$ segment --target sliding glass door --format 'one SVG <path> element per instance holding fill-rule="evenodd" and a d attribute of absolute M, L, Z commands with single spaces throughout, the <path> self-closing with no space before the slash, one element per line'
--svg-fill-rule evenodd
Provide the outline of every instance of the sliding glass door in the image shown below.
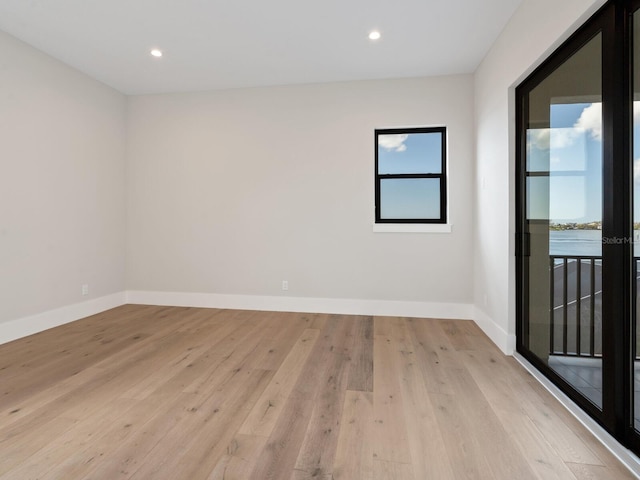
<path fill-rule="evenodd" d="M 602 324 L 602 269 L 602 34 L 598 33 L 528 92 L 525 122 L 526 140 L 525 152 L 526 232 L 528 236 L 527 303 L 528 325 L 526 346 L 536 357 L 597 407 L 602 409 Z"/>
<path fill-rule="evenodd" d="M 621 442 L 640 452 L 640 346 L 640 282 L 640 161 L 640 0 L 623 0 L 608 3 L 517 88 L 517 280 L 517 349 L 524 356 Z"/>

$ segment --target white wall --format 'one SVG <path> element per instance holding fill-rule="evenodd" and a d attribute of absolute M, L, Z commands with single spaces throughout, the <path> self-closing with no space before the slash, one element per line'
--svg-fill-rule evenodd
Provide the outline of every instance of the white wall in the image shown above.
<path fill-rule="evenodd" d="M 125 213 L 124 164 L 126 97 L 7 35 L 0 31 L 0 325 L 5 326 L 10 322 L 16 336 L 29 331 L 20 327 L 21 320 L 32 315 L 107 296 L 124 290 L 125 252 Z M 89 295 L 81 296 L 81 284 L 89 284 Z M 12 334 L 2 330 L 0 340 Z"/>
<path fill-rule="evenodd" d="M 135 291 L 244 295 L 248 297 L 344 299 L 341 309 L 354 299 L 450 306 L 476 304 L 475 319 L 505 352 L 513 349 L 515 328 L 513 238 L 514 220 L 513 88 L 604 0 L 525 0 L 474 75 L 238 90 L 204 93 L 132 97 L 127 101 L 123 96 L 0 32 L 0 323 L 106 296 L 128 289 Z M 454 225 L 452 234 L 373 234 L 373 129 L 379 127 L 442 124 L 449 128 L 450 212 Z M 82 298 L 79 285 L 90 284 L 90 295 Z M 289 293 L 279 289 L 283 279 L 290 281 Z"/>
<path fill-rule="evenodd" d="M 473 79 L 471 75 L 416 79 L 248 89 L 203 93 L 130 97 L 128 120 L 128 218 L 127 289 L 158 292 L 193 292 L 234 295 L 380 300 L 466 305 L 472 303 Z M 450 210 L 452 234 L 373 233 L 373 192 L 374 128 L 384 127 L 445 124 L 449 131 Z M 289 280 L 289 292 L 281 291 L 281 280 Z"/>
<path fill-rule="evenodd" d="M 476 166 L 476 197 L 475 208 L 476 226 L 475 239 L 474 298 L 477 322 L 505 352 L 513 352 L 515 345 L 515 261 L 514 257 L 515 209 L 515 150 L 514 146 L 515 104 L 515 87 L 565 39 L 605 2 L 601 0 L 524 0 L 476 72 L 475 80 Z"/>

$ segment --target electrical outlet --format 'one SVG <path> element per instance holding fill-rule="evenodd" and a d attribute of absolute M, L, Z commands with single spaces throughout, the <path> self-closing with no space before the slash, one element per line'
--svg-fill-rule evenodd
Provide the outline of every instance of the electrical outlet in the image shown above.
<path fill-rule="evenodd" d="M 282 283 L 282 289 L 283 291 L 287 291 L 289 289 L 289 285 L 287 280 L 283 280 Z"/>
<path fill-rule="evenodd" d="M 89 288 L 88 284 L 83 284 L 81 288 L 81 292 L 83 296 L 85 296 L 89 294 Z"/>

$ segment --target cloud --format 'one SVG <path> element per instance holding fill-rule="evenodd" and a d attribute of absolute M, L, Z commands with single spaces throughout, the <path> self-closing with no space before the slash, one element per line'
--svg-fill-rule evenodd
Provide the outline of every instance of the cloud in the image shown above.
<path fill-rule="evenodd" d="M 548 150 L 550 147 L 550 129 L 530 129 L 528 132 L 528 149 L 530 150 L 534 147 L 539 150 Z"/>
<path fill-rule="evenodd" d="M 534 146 L 539 150 L 560 149 L 573 145 L 578 138 L 583 135 L 584 131 L 582 129 L 570 128 L 546 128 L 542 129 L 530 130 L 529 147 Z"/>
<path fill-rule="evenodd" d="M 574 126 L 574 128 L 589 132 L 592 138 L 598 140 L 602 140 L 602 103 L 593 103 L 584 109 Z"/>
<path fill-rule="evenodd" d="M 405 151 L 407 147 L 404 142 L 408 139 L 408 134 L 391 134 L 387 135 L 378 135 L 378 145 L 388 151 L 392 151 L 401 152 Z"/>
<path fill-rule="evenodd" d="M 640 158 L 635 158 L 633 164 L 633 169 L 634 183 L 639 183 L 640 181 Z"/>
<path fill-rule="evenodd" d="M 534 147 L 539 150 L 560 149 L 569 147 L 573 145 L 588 133 L 594 140 L 602 140 L 602 103 L 593 103 L 584 108 L 580 115 L 572 127 L 564 128 L 547 128 L 530 130 L 529 143 L 529 148 Z M 640 102 L 634 102 L 634 115 L 640 119 Z"/>

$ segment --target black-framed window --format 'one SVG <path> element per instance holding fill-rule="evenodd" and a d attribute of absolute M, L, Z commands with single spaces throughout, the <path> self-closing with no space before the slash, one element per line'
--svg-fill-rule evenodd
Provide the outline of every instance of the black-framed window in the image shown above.
<path fill-rule="evenodd" d="M 385 223 L 443 224 L 447 222 L 446 127 L 419 127 L 409 128 L 375 129 L 375 223 Z"/>

